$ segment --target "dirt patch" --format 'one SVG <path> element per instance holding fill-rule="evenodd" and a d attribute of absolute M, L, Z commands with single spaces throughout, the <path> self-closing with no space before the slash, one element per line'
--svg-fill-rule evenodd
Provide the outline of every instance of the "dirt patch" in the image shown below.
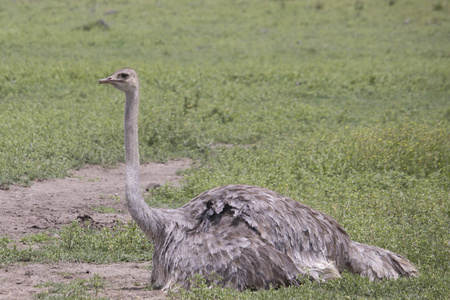
<path fill-rule="evenodd" d="M 58 179 L 36 182 L 29 188 L 11 186 L 9 190 L 0 190 L 0 236 L 5 235 L 17 241 L 24 235 L 52 229 L 59 229 L 77 219 L 90 217 L 97 226 L 114 226 L 118 220 L 125 222 L 131 219 L 126 207 L 124 196 L 124 165 L 120 164 L 116 169 L 108 169 L 97 166 L 93 166 L 73 171 L 70 177 L 63 179 Z M 148 282 L 150 272 L 145 268 L 149 264 L 127 263 L 101 265 L 89 264 L 60 263 L 56 264 L 41 264 L 15 265 L 0 269 L 0 299 L 31 299 L 36 292 L 42 291 L 42 288 L 35 288 L 36 284 L 49 281 L 60 282 L 69 282 L 78 278 L 90 278 L 95 273 L 103 277 L 107 282 L 106 290 L 100 295 L 116 299 L 164 299 L 164 294 L 159 291 L 149 291 L 144 289 Z M 177 171 L 190 167 L 190 160 L 180 160 L 163 164 L 149 163 L 141 166 L 141 183 L 142 187 L 161 185 L 170 182 L 177 187 L 182 177 L 176 174 Z M 92 210 L 101 207 L 114 208 L 115 213 L 103 213 Z"/>
<path fill-rule="evenodd" d="M 68 263 L 58 263 L 56 264 L 38 264 L 14 265 L 0 270 L 0 299 L 32 299 L 34 294 L 48 291 L 52 287 L 36 287 L 36 285 L 49 282 L 60 283 L 70 283 L 77 279 L 83 279 L 88 280 L 93 278 L 94 274 L 98 274 L 106 283 L 104 289 L 99 290 L 98 296 L 114 299 L 165 299 L 165 294 L 158 290 L 148 290 L 149 276 L 148 263 L 118 263 L 106 264 Z"/>

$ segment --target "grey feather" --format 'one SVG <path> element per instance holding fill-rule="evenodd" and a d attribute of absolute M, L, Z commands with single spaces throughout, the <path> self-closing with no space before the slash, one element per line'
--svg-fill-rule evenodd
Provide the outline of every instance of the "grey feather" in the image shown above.
<path fill-rule="evenodd" d="M 205 191 L 180 208 L 174 210 L 151 208 L 145 203 L 140 190 L 138 139 L 137 131 L 138 125 L 139 82 L 136 72 L 131 69 L 121 69 L 98 82 L 112 85 L 126 93 L 125 113 L 126 187 L 127 205 L 133 218 L 143 231 L 154 242 L 153 266 L 151 282 L 165 290 L 178 286 L 189 288 L 191 278 L 196 274 L 201 274 L 208 280 L 239 290 L 249 289 L 254 290 L 299 284 L 299 280 L 307 279 L 321 281 L 340 277 L 340 273 L 345 270 L 367 277 L 371 280 L 380 279 L 395 279 L 401 276 L 410 277 L 418 276 L 417 269 L 405 258 L 390 251 L 352 241 L 344 229 L 331 217 L 271 190 L 255 186 L 241 185 L 230 185 Z"/>

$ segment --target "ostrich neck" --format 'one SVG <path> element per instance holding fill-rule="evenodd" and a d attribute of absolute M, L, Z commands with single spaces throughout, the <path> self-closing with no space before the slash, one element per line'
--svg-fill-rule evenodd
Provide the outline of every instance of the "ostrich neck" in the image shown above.
<path fill-rule="evenodd" d="M 124 125 L 125 149 L 127 174 L 126 179 L 126 186 L 128 191 L 128 187 L 136 186 L 139 187 L 140 172 L 139 171 L 139 159 L 138 136 L 138 124 L 139 102 L 139 91 L 138 89 L 133 92 L 126 92 L 125 116 Z"/>
<path fill-rule="evenodd" d="M 138 138 L 138 123 L 139 101 L 139 87 L 133 92 L 127 92 L 126 95 L 125 114 L 124 125 L 125 150 L 126 154 L 126 165 L 125 184 L 127 205 L 131 215 L 138 225 L 150 239 L 158 235 L 157 231 L 161 224 L 158 224 L 158 210 L 150 208 L 145 202 L 141 192 L 140 183 L 139 149 Z"/>

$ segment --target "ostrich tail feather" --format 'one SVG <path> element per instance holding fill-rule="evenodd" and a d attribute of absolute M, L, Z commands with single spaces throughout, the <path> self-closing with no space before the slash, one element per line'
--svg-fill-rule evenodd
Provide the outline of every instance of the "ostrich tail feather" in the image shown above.
<path fill-rule="evenodd" d="M 418 277 L 418 272 L 415 266 L 409 262 L 406 258 L 390 251 L 378 247 L 352 242 L 349 252 L 349 271 L 369 278 L 371 281 L 377 279 L 396 279 L 399 277 Z"/>

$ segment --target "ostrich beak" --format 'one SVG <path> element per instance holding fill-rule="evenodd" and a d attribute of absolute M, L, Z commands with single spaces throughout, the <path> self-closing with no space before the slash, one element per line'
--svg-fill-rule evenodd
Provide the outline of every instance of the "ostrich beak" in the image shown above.
<path fill-rule="evenodd" d="M 113 83 L 114 80 L 110 77 L 106 77 L 108 78 L 99 79 L 98 82 L 100 84 L 109 84 Z"/>

